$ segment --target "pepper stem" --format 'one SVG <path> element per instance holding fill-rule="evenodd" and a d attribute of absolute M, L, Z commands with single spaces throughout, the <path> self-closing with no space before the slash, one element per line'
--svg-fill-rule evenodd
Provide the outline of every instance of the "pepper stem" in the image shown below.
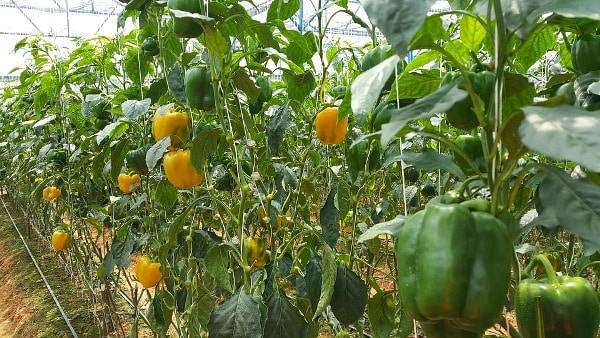
<path fill-rule="evenodd" d="M 555 284 L 560 284 L 556 273 L 550 262 L 546 256 L 542 254 L 537 254 L 533 259 L 529 265 L 526 268 L 524 272 L 525 274 L 530 275 L 532 269 L 537 265 L 541 264 L 546 272 L 546 275 L 550 283 Z"/>

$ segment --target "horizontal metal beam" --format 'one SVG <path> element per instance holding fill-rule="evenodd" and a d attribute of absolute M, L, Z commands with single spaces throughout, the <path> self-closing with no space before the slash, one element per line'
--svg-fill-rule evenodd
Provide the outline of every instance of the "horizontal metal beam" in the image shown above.
<path fill-rule="evenodd" d="M 0 3 L 0 8 L 14 8 L 18 9 L 19 8 L 23 10 L 31 10 L 40 11 L 48 13 L 66 13 L 66 9 L 62 8 L 51 8 L 39 7 L 27 5 L 19 5 L 17 6 L 11 3 Z M 76 14 L 85 14 L 107 16 L 105 15 L 113 16 L 111 15 L 118 16 L 119 13 L 116 13 L 108 11 L 95 11 L 79 9 L 72 9 L 68 12 Z"/>
<path fill-rule="evenodd" d="M 42 34 L 23 32 L 12 32 L 0 31 L 0 35 L 11 36 L 37 36 L 41 35 L 48 38 L 64 38 L 68 39 L 79 38 L 84 38 L 84 36 L 72 35 L 71 36 L 58 34 L 52 34 L 46 33 Z"/>

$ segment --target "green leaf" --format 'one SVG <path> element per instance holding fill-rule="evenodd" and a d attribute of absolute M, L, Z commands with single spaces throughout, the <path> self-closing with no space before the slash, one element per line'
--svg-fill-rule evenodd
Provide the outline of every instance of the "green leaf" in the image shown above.
<path fill-rule="evenodd" d="M 181 103 L 186 103 L 186 98 L 184 80 L 184 72 L 182 68 L 181 68 L 179 64 L 175 64 L 170 70 L 167 75 L 167 83 L 169 90 L 170 94 Z"/>
<path fill-rule="evenodd" d="M 534 103 L 534 99 L 536 95 L 536 90 L 534 84 L 530 82 L 528 78 L 520 74 L 509 73 L 505 73 L 505 88 L 510 88 L 510 90 L 505 90 L 503 94 L 503 113 L 505 118 L 518 111 L 523 107 L 531 105 Z"/>
<path fill-rule="evenodd" d="M 154 296 L 150 304 L 147 315 L 149 321 L 152 325 L 152 328 L 158 332 L 161 336 L 165 336 L 171 324 L 171 320 L 175 303 L 174 298 L 165 290 L 159 290 Z"/>
<path fill-rule="evenodd" d="M 276 288 L 269 296 L 266 300 L 266 304 L 268 309 L 268 315 L 264 332 L 264 338 L 279 338 L 283 337 L 296 338 L 303 338 L 307 337 L 307 332 L 308 324 L 305 319 L 296 307 L 293 305 L 280 288 Z"/>
<path fill-rule="evenodd" d="M 471 59 L 470 54 L 471 51 L 469 49 L 461 40 L 454 40 L 449 42 L 444 45 L 444 50 L 452 57 L 450 60 L 454 61 L 456 67 L 467 65 Z"/>
<path fill-rule="evenodd" d="M 337 188 L 333 187 L 330 191 L 328 195 L 327 199 L 323 207 L 321 208 L 319 216 L 320 225 L 321 225 L 325 242 L 332 248 L 334 248 L 340 235 L 339 223 L 340 219 L 340 214 L 339 210 L 335 207 L 335 196 L 337 192 Z"/>
<path fill-rule="evenodd" d="M 335 195 L 335 207 L 339 210 L 340 218 L 343 219 L 353 207 L 352 202 L 352 194 L 350 185 L 346 181 L 342 180 L 338 182 L 337 191 Z"/>
<path fill-rule="evenodd" d="M 363 0 L 362 4 L 370 19 L 383 33 L 389 42 L 396 50 L 397 54 L 403 57 L 406 53 L 408 44 L 424 22 L 431 7 L 437 1 L 433 0 Z"/>
<path fill-rule="evenodd" d="M 56 119 L 56 115 L 48 115 L 46 116 L 35 123 L 32 127 L 35 128 L 39 128 L 44 126 L 52 122 Z"/>
<path fill-rule="evenodd" d="M 313 321 L 321 314 L 330 303 L 334 290 L 337 273 L 337 264 L 335 259 L 335 255 L 331 247 L 326 243 L 322 243 L 321 247 L 323 259 L 322 261 L 321 288 L 320 296 L 318 304 L 313 317 Z"/>
<path fill-rule="evenodd" d="M 358 239 L 359 244 L 360 243 L 371 240 L 376 238 L 382 234 L 386 234 L 394 236 L 399 232 L 407 217 L 403 215 L 398 215 L 397 217 L 389 221 L 383 222 L 375 225 L 366 230 L 364 233 L 362 233 Z"/>
<path fill-rule="evenodd" d="M 153 192 L 153 200 L 166 211 L 171 210 L 174 206 L 177 201 L 178 196 L 176 188 L 172 186 L 169 182 L 165 181 L 160 181 L 156 186 Z"/>
<path fill-rule="evenodd" d="M 403 73 L 409 73 L 414 70 L 418 69 L 430 63 L 438 60 L 441 55 L 439 51 L 433 50 L 429 50 L 419 53 L 405 68 Z M 392 86 L 393 89 L 390 95 L 395 92 L 395 86 Z"/>
<path fill-rule="evenodd" d="M 363 280 L 354 272 L 343 265 L 339 265 L 337 271 L 336 279 L 334 287 L 334 291 L 331 300 L 331 309 L 337 319 L 344 325 L 351 325 L 357 321 L 363 316 L 368 299 L 368 290 Z"/>
<path fill-rule="evenodd" d="M 391 336 L 391 333 L 394 328 L 394 320 L 395 314 L 393 294 L 389 292 L 377 292 L 369 301 L 367 305 L 368 318 L 372 329 L 374 338 L 386 338 Z"/>
<path fill-rule="evenodd" d="M 391 87 L 392 88 L 386 100 L 388 102 L 396 100 L 397 98 L 402 99 L 422 98 L 436 91 L 440 87 L 441 79 L 439 74 L 439 70 L 426 70 L 421 73 L 404 73 L 399 76 Z"/>
<path fill-rule="evenodd" d="M 267 14 L 267 21 L 272 22 L 276 20 L 284 21 L 290 18 L 297 13 L 300 8 L 300 0 L 275 0 L 270 4 Z"/>
<path fill-rule="evenodd" d="M 111 147 L 111 179 L 116 180 L 120 173 L 125 161 L 125 157 L 129 149 L 128 146 L 128 140 L 126 139 L 118 142 Z"/>
<path fill-rule="evenodd" d="M 147 113 L 150 107 L 151 103 L 151 99 L 145 99 L 141 101 L 133 100 L 128 100 L 122 103 L 122 110 L 126 117 L 131 118 L 129 119 L 134 119 Z"/>
<path fill-rule="evenodd" d="M 305 72 L 302 74 L 295 74 L 290 71 L 284 70 L 283 79 L 287 86 L 289 99 L 291 100 L 295 100 L 302 103 L 317 85 L 315 78 L 313 74 L 310 70 Z"/>
<path fill-rule="evenodd" d="M 285 53 L 292 62 L 301 65 L 305 63 L 310 62 L 312 58 L 318 50 L 317 38 L 313 32 L 307 32 L 303 35 L 296 31 L 290 30 L 281 31 L 289 42 L 285 50 Z"/>
<path fill-rule="evenodd" d="M 242 91 L 253 101 L 258 97 L 260 93 L 260 88 L 252 80 L 246 71 L 242 68 L 238 68 L 232 75 L 232 79 L 236 87 Z"/>
<path fill-rule="evenodd" d="M 191 309 L 191 317 L 196 321 L 203 327 L 207 327 L 212 313 L 214 308 L 214 301 L 212 293 L 205 286 L 199 283 L 195 287 L 195 294 L 193 300 L 194 305 Z"/>
<path fill-rule="evenodd" d="M 464 15 L 460 21 L 460 37 L 466 47 L 468 47 L 471 51 L 478 52 L 480 49 L 483 42 L 486 37 L 487 33 L 486 29 L 481 24 L 478 20 L 468 15 Z"/>
<path fill-rule="evenodd" d="M 215 307 L 208 324 L 209 337 L 214 338 L 262 338 L 263 329 L 261 325 L 262 321 L 261 315 L 265 312 L 265 306 L 261 301 L 260 297 L 248 295 L 242 287 L 236 293 L 222 303 Z"/>
<path fill-rule="evenodd" d="M 267 133 L 269 149 L 274 155 L 278 155 L 280 146 L 284 140 L 285 132 L 290 125 L 291 122 L 289 116 L 289 105 L 286 103 L 276 109 L 269 121 L 267 128 Z"/>
<path fill-rule="evenodd" d="M 381 141 L 383 145 L 387 145 L 404 126 L 409 122 L 419 119 L 432 117 L 436 114 L 441 114 L 449 110 L 455 103 L 463 100 L 467 97 L 467 93 L 459 89 L 456 85 L 450 84 L 440 88 L 435 92 L 423 98 L 408 106 L 392 111 L 392 116 L 389 123 L 382 125 Z"/>
<path fill-rule="evenodd" d="M 232 248 L 228 245 L 225 244 L 219 245 L 210 248 L 205 259 L 205 262 L 208 273 L 212 276 L 220 287 L 232 293 L 233 291 L 233 286 L 228 271 L 230 263 L 229 251 Z"/>
<path fill-rule="evenodd" d="M 210 26 L 204 26 L 204 32 L 206 39 L 206 45 L 208 49 L 214 53 L 222 60 L 229 49 L 229 41 L 222 35 L 220 31 Z"/>
<path fill-rule="evenodd" d="M 219 142 L 221 139 L 222 134 L 220 128 L 206 127 L 201 130 L 194 138 L 191 150 L 191 159 L 194 166 L 198 171 L 203 172 L 208 159 L 218 148 Z"/>
<path fill-rule="evenodd" d="M 96 134 L 96 141 L 99 146 L 107 137 L 112 136 L 124 128 L 125 130 L 129 128 L 129 125 L 121 121 L 117 121 L 110 124 L 106 126 L 100 131 Z"/>
<path fill-rule="evenodd" d="M 146 154 L 146 163 L 149 171 L 152 171 L 160 160 L 162 159 L 163 155 L 171 143 L 170 137 L 168 136 L 161 140 L 150 147 Z"/>
<path fill-rule="evenodd" d="M 353 83 L 351 88 L 352 94 L 351 104 L 352 110 L 359 120 L 363 118 L 375 107 L 381 92 L 390 76 L 395 72 L 396 66 L 401 59 L 396 55 L 389 58 L 372 68 L 358 76 Z"/>
<path fill-rule="evenodd" d="M 464 179 L 464 174 L 458 165 L 455 164 L 451 156 L 443 154 L 431 149 L 427 148 L 419 152 L 405 152 L 401 155 L 396 155 L 386 160 L 384 166 L 387 166 L 401 160 L 407 164 L 412 165 L 415 169 L 430 172 L 434 172 L 438 170 L 443 170 L 461 179 Z"/>
<path fill-rule="evenodd" d="M 515 57 L 515 62 L 517 66 L 517 70 L 522 73 L 525 73 L 539 60 L 550 50 L 554 48 L 557 42 L 555 32 L 555 27 L 545 25 L 533 32 L 525 42 L 518 50 Z"/>
<path fill-rule="evenodd" d="M 600 187 L 586 179 L 574 179 L 565 173 L 555 168 L 547 167 L 544 171 L 546 175 L 539 187 L 538 195 L 540 205 L 538 209 L 539 217 L 531 223 L 541 224 L 549 228 L 555 228 L 560 225 L 570 232 L 580 237 L 583 242 L 585 255 L 589 256 L 600 249 Z"/>
<path fill-rule="evenodd" d="M 596 112 L 587 112 L 570 106 L 544 107 L 533 106 L 524 108 L 525 118 L 519 130 L 523 143 L 531 149 L 558 160 L 570 160 L 578 163 L 595 172 L 600 172 L 600 132 L 600 115 Z"/>
<path fill-rule="evenodd" d="M 445 41 L 449 39 L 448 35 L 444 27 L 444 23 L 439 15 L 428 16 L 423 24 L 415 34 L 411 41 L 409 45 L 409 50 L 428 49 L 438 41 L 441 40 Z"/>

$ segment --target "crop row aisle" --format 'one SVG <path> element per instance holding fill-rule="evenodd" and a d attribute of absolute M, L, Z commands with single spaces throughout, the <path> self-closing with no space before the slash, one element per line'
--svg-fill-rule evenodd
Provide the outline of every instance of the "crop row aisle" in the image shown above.
<path fill-rule="evenodd" d="M 31 290 L 49 297 L 45 307 L 30 306 L 33 317 L 52 312 L 59 334 L 30 329 L 14 337 L 345 338 L 599 338 L 600 310 L 600 0 L 258 0 L 125 0 L 104 2 L 29 4 L 16 0 L 6 8 L 15 9 L 43 34 L 25 34 L 5 57 L 19 60 L 0 88 L 0 198 L 7 207 L 0 214 L 0 257 L 14 237 L 30 252 L 0 262 L 0 275 L 18 273 L 22 264 L 34 263 L 43 283 L 32 284 Z M 82 13 L 107 16 L 95 33 L 76 37 L 71 28 Z M 5 288 L 0 284 L 0 337 L 9 336 L 13 318 L 22 318 L 21 329 L 37 323 L 1 310 Z M 56 13 L 67 16 L 67 36 L 44 36 L 43 29 Z M 58 268 L 69 283 L 48 283 L 44 270 L 55 274 Z M 20 308 L 19 297 L 6 297 L 6 308 Z M 28 11 L 44 9 L 48 18 L 32 17 Z M 105 25 L 113 25 L 115 34 L 99 35 Z"/>

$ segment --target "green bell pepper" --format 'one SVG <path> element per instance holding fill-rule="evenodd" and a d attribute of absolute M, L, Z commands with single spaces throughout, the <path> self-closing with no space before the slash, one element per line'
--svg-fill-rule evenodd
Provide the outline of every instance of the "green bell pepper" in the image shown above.
<path fill-rule="evenodd" d="M 185 91 L 187 99 L 187 102 L 190 107 L 200 109 L 206 111 L 213 109 L 215 105 L 215 99 L 209 70 L 205 67 L 195 67 L 187 70 L 185 76 Z"/>
<path fill-rule="evenodd" d="M 578 38 L 573 44 L 571 50 L 573 66 L 578 73 L 585 74 L 593 71 L 600 70 L 600 36 L 587 34 Z"/>
<path fill-rule="evenodd" d="M 454 104 L 446 113 L 446 117 L 450 125 L 463 130 L 469 131 L 480 125 L 477 117 L 475 113 L 473 102 L 470 96 Z M 495 83 L 495 73 L 488 71 L 484 71 L 478 73 L 472 72 L 468 72 L 469 79 L 472 85 L 474 91 L 484 103 L 486 109 L 492 98 L 492 95 Z M 459 88 L 466 89 L 465 82 L 462 73 L 458 72 L 449 72 L 442 81 L 441 86 L 446 85 L 454 82 L 458 84 Z"/>
<path fill-rule="evenodd" d="M 365 171 L 366 168 L 370 172 L 378 170 L 381 166 L 380 158 L 381 154 L 380 149 L 380 143 L 375 141 L 370 148 L 370 140 L 364 139 L 354 144 L 348 149 L 347 158 L 347 162 L 350 175 L 353 180 L 357 179 L 359 173 Z M 368 167 L 367 164 L 367 159 L 368 161 Z"/>
<path fill-rule="evenodd" d="M 426 208 L 406 220 L 397 238 L 395 249 L 398 267 L 398 284 L 401 302 L 405 311 L 418 321 L 428 338 L 480 338 L 485 330 L 496 322 L 507 299 L 507 292 L 509 285 L 513 248 L 505 224 L 489 213 L 472 210 L 468 207 L 472 204 L 480 208 L 481 202 L 463 205 L 455 203 L 456 198 L 449 196 L 443 196 L 428 204 Z"/>
<path fill-rule="evenodd" d="M 149 57 L 157 56 L 160 52 L 159 44 L 157 38 L 152 36 L 150 37 L 145 38 L 141 45 L 142 50 L 143 50 L 145 55 Z"/>
<path fill-rule="evenodd" d="M 148 174 L 148 169 L 146 161 L 146 152 L 150 149 L 151 145 L 147 145 L 137 149 L 131 150 L 127 152 L 126 157 L 127 167 L 137 173 L 142 174 Z"/>
<path fill-rule="evenodd" d="M 195 38 L 203 33 L 203 27 L 191 18 L 183 18 L 173 17 L 173 29 L 176 36 L 183 38 Z M 168 0 L 167 5 L 169 9 L 183 11 L 196 14 L 201 14 L 201 1 L 197 0 Z"/>
<path fill-rule="evenodd" d="M 587 280 L 580 277 L 558 276 L 548 258 L 543 255 L 537 255 L 524 272 L 528 275 L 536 264 L 541 264 L 546 272 L 546 278 L 538 280 L 532 278 L 521 281 L 518 287 L 515 302 L 518 326 L 524 338 L 596 338 L 600 322 L 600 305 L 597 292 Z"/>

